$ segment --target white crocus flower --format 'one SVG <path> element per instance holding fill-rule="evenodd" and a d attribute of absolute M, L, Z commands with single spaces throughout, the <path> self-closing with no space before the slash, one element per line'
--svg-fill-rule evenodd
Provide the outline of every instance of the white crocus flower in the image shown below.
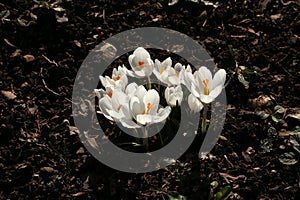
<path fill-rule="evenodd" d="M 127 73 L 125 69 L 124 68 L 126 67 L 123 67 L 119 66 L 118 69 L 114 68 L 112 73 L 112 77 L 106 76 L 105 77 L 100 75 L 99 77 L 102 84 L 105 88 L 110 88 L 114 89 L 117 88 L 122 90 L 123 91 L 124 91 L 126 86 L 128 83 Z"/>
<path fill-rule="evenodd" d="M 199 68 L 199 70 L 194 73 L 195 81 L 195 83 L 192 83 L 191 88 L 191 92 L 195 97 L 199 98 L 202 102 L 207 104 L 210 103 L 215 100 L 215 99 L 221 92 L 224 86 L 224 85 L 226 78 L 226 71 L 223 69 L 218 70 L 217 72 L 214 76 L 214 78 L 212 78 L 212 76 L 211 72 L 205 66 Z"/>
<path fill-rule="evenodd" d="M 144 77 L 148 77 L 152 74 L 154 66 L 153 60 L 152 62 L 149 52 L 144 49 L 145 48 L 139 47 L 132 53 L 134 54 L 130 55 L 128 59 L 131 67 L 133 71 L 127 74 L 129 75 L 140 78 Z"/>
<path fill-rule="evenodd" d="M 192 94 L 191 93 L 188 97 L 188 104 L 191 110 L 195 113 L 197 113 L 201 111 L 203 107 L 203 105 L 199 99 L 197 98 Z"/>
<path fill-rule="evenodd" d="M 99 101 L 99 107 L 104 116 L 108 119 L 114 121 L 121 121 L 122 119 L 126 119 L 131 118 L 131 116 L 129 110 L 129 99 L 127 95 L 125 93 L 118 89 L 116 89 L 113 94 L 111 98 L 107 95 L 103 96 Z"/>
<path fill-rule="evenodd" d="M 160 96 L 157 91 L 152 89 L 147 91 L 144 86 L 139 86 L 134 93 L 129 102 L 129 108 L 133 117 L 132 121 L 128 119 L 121 120 L 122 125 L 128 128 L 132 128 L 141 127 L 151 124 L 158 123 L 166 119 L 169 115 L 171 111 L 171 109 L 168 105 L 167 107 L 158 109 Z"/>
<path fill-rule="evenodd" d="M 175 87 L 167 87 L 165 90 L 165 97 L 166 101 L 168 104 L 168 105 L 172 106 L 181 105 L 181 104 L 183 97 L 183 93 L 182 89 L 180 85 L 179 85 Z"/>
<path fill-rule="evenodd" d="M 174 69 L 172 66 L 169 70 L 168 68 L 168 86 L 172 86 L 179 85 L 180 83 L 179 72 Z"/>
<path fill-rule="evenodd" d="M 155 60 L 154 69 L 153 74 L 154 72 L 154 74 L 157 78 L 157 79 L 166 84 L 168 84 L 168 75 L 169 75 L 168 71 L 171 67 L 172 65 L 172 61 L 170 57 L 169 57 L 166 59 L 162 62 L 161 62 L 157 59 Z"/>
<path fill-rule="evenodd" d="M 186 85 L 185 82 L 185 73 L 192 73 L 192 69 L 191 69 L 190 65 L 185 66 L 180 63 L 176 63 L 174 67 L 175 70 L 179 76 L 179 80 L 181 84 Z"/>

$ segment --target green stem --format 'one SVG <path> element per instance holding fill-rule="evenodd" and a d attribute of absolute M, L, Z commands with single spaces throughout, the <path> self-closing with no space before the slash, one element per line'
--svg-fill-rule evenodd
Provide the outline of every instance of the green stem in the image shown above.
<path fill-rule="evenodd" d="M 148 81 L 147 86 L 149 91 L 151 88 L 151 80 L 149 75 L 148 77 Z"/>
<path fill-rule="evenodd" d="M 146 127 L 143 127 L 143 146 L 145 147 L 147 152 L 148 152 L 149 148 L 148 137 L 148 132 Z"/>
<path fill-rule="evenodd" d="M 160 141 L 162 146 L 164 146 L 164 144 L 161 134 L 161 132 L 157 133 L 159 134 Z"/>
<path fill-rule="evenodd" d="M 239 67 L 237 62 L 234 63 L 236 64 L 234 72 L 232 73 L 227 82 L 226 84 L 225 82 L 224 88 L 227 87 L 232 80 L 236 73 L 237 73 L 238 69 L 238 67 Z"/>
<path fill-rule="evenodd" d="M 207 128 L 207 117 L 208 105 L 206 104 L 204 104 L 203 116 L 202 121 L 202 128 L 201 126 L 202 130 L 201 128 L 202 132 L 203 136 L 206 132 Z"/>

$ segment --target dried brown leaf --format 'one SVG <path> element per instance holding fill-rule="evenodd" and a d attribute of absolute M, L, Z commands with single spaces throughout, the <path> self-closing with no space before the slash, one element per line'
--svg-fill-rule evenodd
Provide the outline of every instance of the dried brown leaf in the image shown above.
<path fill-rule="evenodd" d="M 17 97 L 14 93 L 10 91 L 6 91 L 2 90 L 1 92 L 3 96 L 4 95 L 7 99 L 11 100 L 15 99 Z"/>
<path fill-rule="evenodd" d="M 35 60 L 35 57 L 33 55 L 27 54 L 29 55 L 24 55 L 23 58 L 27 61 L 25 62 L 30 62 Z"/>

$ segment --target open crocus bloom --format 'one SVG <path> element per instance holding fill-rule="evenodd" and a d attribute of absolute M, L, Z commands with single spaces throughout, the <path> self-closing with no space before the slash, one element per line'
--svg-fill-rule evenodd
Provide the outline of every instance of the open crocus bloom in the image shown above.
<path fill-rule="evenodd" d="M 172 106 L 181 105 L 181 104 L 183 97 L 183 92 L 180 85 L 179 85 L 175 87 L 167 87 L 165 90 L 165 98 L 168 104 L 168 105 Z"/>
<path fill-rule="evenodd" d="M 111 98 L 107 95 L 103 96 L 99 101 L 99 107 L 104 116 L 108 119 L 117 122 L 122 120 L 123 119 L 130 119 L 130 113 L 128 103 L 129 103 L 129 99 L 127 95 L 125 93 L 118 89 L 116 89 L 113 94 Z"/>
<path fill-rule="evenodd" d="M 127 118 L 121 120 L 122 125 L 128 128 L 133 128 L 142 127 L 142 126 L 161 122 L 166 119 L 169 115 L 171 111 L 171 109 L 168 105 L 167 107 L 158 109 L 160 96 L 157 91 L 152 89 L 147 91 L 144 87 L 145 86 L 139 86 L 134 93 L 129 102 L 129 107 L 131 114 L 133 118 L 131 120 Z"/>
<path fill-rule="evenodd" d="M 194 74 L 194 76 L 191 76 L 191 73 L 186 73 L 186 82 L 188 81 L 190 82 L 185 84 L 190 85 L 190 90 L 193 95 L 201 100 L 201 102 L 208 104 L 215 100 L 215 99 L 221 92 L 224 86 L 224 85 L 226 78 L 226 73 L 224 69 L 219 69 L 212 79 L 212 77 L 211 71 L 206 68 L 208 67 L 200 67 Z"/>
<path fill-rule="evenodd" d="M 157 78 L 157 79 L 166 84 L 168 84 L 168 71 L 171 67 L 172 65 L 172 61 L 170 57 L 166 59 L 162 62 L 161 62 L 157 59 L 155 60 L 154 69 L 153 74 L 154 72 L 154 74 Z"/>
<path fill-rule="evenodd" d="M 111 78 L 107 76 L 104 77 L 100 75 L 99 77 L 102 84 L 105 88 L 111 88 L 113 89 L 118 88 L 124 91 L 127 84 L 128 84 L 128 80 L 127 76 L 126 67 L 120 67 L 120 65 L 118 69 L 114 68 L 113 71 L 112 76 Z"/>
<path fill-rule="evenodd" d="M 144 49 L 145 48 L 139 47 L 132 53 L 134 54 L 130 55 L 128 59 L 132 69 L 132 74 L 131 72 L 127 74 L 138 78 L 147 77 L 148 77 L 152 74 L 154 66 L 153 60 L 152 62 L 149 52 Z"/>

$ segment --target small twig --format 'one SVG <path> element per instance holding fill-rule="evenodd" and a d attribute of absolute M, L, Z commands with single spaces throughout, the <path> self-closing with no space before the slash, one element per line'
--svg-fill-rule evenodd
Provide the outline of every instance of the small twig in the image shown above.
<path fill-rule="evenodd" d="M 46 59 L 49 63 L 54 64 L 57 68 L 58 66 L 58 65 L 54 60 L 52 61 L 47 57 L 44 55 L 41 56 Z"/>
<path fill-rule="evenodd" d="M 231 166 L 233 169 L 234 166 L 227 157 L 225 154 L 224 156 L 226 160 Z"/>
<path fill-rule="evenodd" d="M 40 71 L 40 76 L 41 74 L 43 84 L 46 89 L 50 92 L 58 96 L 60 96 L 60 94 L 59 94 L 48 87 L 43 77 L 43 68 L 41 68 Z"/>

